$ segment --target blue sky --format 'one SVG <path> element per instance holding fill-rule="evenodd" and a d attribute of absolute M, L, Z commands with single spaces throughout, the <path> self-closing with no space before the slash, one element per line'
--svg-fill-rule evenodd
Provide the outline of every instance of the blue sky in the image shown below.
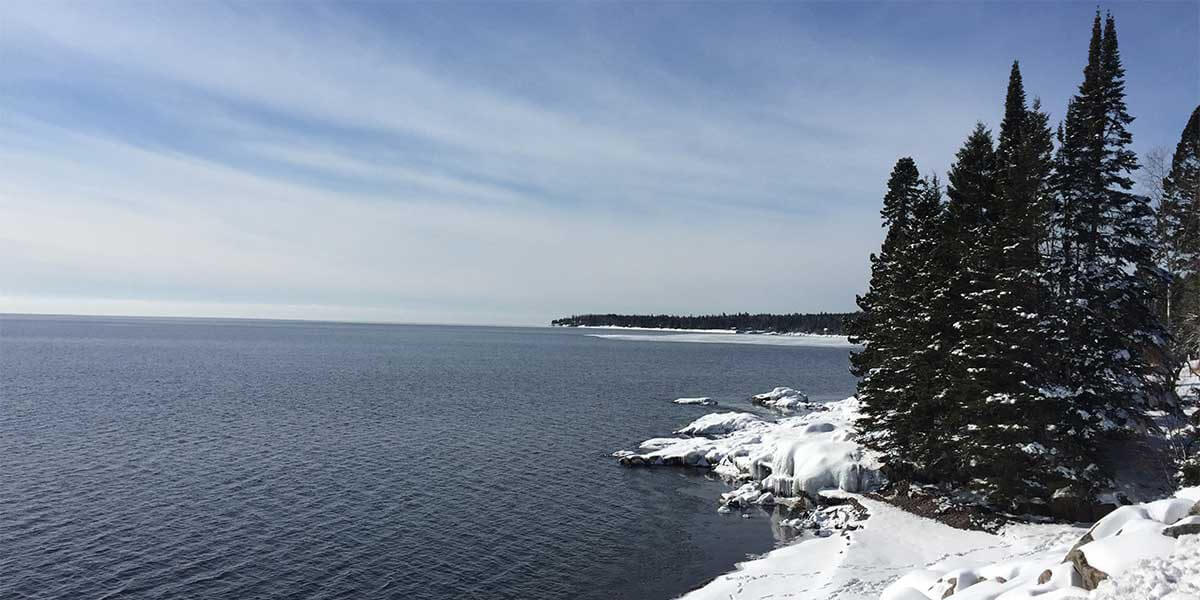
<path fill-rule="evenodd" d="M 997 126 L 1011 60 L 1020 59 L 1029 96 L 1040 96 L 1056 122 L 1080 80 L 1095 3 L 341 3 L 76 3 L 4 3 L 0 19 L 0 311 L 533 324 L 575 312 L 849 311 L 868 278 L 868 256 L 882 237 L 877 214 L 884 182 L 896 158 L 911 154 L 924 172 L 942 174 L 976 120 Z M 1106 3 L 1118 21 L 1136 150 L 1173 146 L 1200 93 L 1200 2 Z"/>

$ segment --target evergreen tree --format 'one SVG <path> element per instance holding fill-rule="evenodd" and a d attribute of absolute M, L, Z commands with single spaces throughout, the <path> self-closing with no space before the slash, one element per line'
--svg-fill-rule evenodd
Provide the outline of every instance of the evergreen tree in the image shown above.
<path fill-rule="evenodd" d="M 863 312 L 850 329 L 851 339 L 864 347 L 852 355 L 852 371 L 861 378 L 858 389 L 864 444 L 883 452 L 889 478 L 961 483 L 1010 508 L 1028 508 L 1062 491 L 1092 492 L 1107 482 L 1097 459 L 1100 440 L 1112 434 L 1148 425 L 1148 410 L 1171 406 L 1171 394 L 1164 392 L 1164 330 L 1153 307 L 1160 274 L 1152 257 L 1152 214 L 1147 199 L 1130 193 L 1138 160 L 1130 149 L 1124 79 L 1114 21 L 1096 14 L 1082 83 L 1057 131 L 1058 150 L 1039 102 L 1028 105 L 1018 63 L 1012 65 L 998 144 L 980 123 L 955 156 L 943 205 L 937 180 L 921 180 L 911 159 L 901 159 L 892 172 L 882 214 L 887 233 L 879 255 L 872 255 L 871 288 L 858 300 Z M 1171 204 L 1183 272 L 1200 279 L 1196 192 L 1200 141 L 1193 130 L 1187 151 L 1177 152 L 1178 176 L 1173 175 Z"/>
<path fill-rule="evenodd" d="M 1066 119 L 1059 131 L 1060 148 L 1055 160 L 1055 205 L 1052 219 L 1057 242 L 1051 266 L 1054 272 L 1056 313 L 1053 340 L 1057 360 L 1051 377 L 1058 384 L 1049 391 L 1068 407 L 1057 426 L 1076 444 L 1085 463 L 1095 457 L 1097 441 L 1113 431 L 1146 425 L 1146 411 L 1163 399 L 1161 364 L 1164 331 L 1152 308 L 1155 273 L 1151 259 L 1152 215 L 1146 199 L 1130 193 L 1133 182 L 1129 175 L 1138 167 L 1127 126 L 1132 120 L 1124 103 L 1124 78 L 1112 16 L 1103 25 L 1097 12 L 1082 84 L 1068 107 Z M 1092 464 L 1069 473 L 1085 487 L 1094 487 L 1105 480 L 1099 469 Z"/>
<path fill-rule="evenodd" d="M 918 323 L 927 306 L 925 300 L 931 240 L 936 240 L 937 219 L 940 211 L 940 195 L 936 182 L 922 181 L 913 159 L 905 157 L 897 162 L 889 179 L 881 215 L 887 232 L 879 253 L 871 256 L 872 272 L 869 290 L 857 299 L 862 313 L 849 326 L 850 339 L 864 347 L 851 355 L 851 371 L 860 378 L 857 395 L 862 404 L 862 416 L 858 424 L 864 435 L 864 443 L 883 452 L 893 469 L 909 472 L 921 466 L 913 453 L 924 438 L 913 421 L 914 405 L 920 402 L 920 395 L 928 391 L 930 369 L 913 367 L 917 363 L 929 360 L 932 353 L 920 349 L 929 343 L 929 338 L 920 338 Z"/>
<path fill-rule="evenodd" d="M 907 276 L 903 289 L 905 338 L 909 349 L 903 360 L 910 375 L 911 386 L 903 401 L 892 410 L 890 429 L 907 442 L 906 463 L 918 480 L 933 480 L 938 473 L 954 473 L 961 457 L 947 432 L 953 428 L 955 413 L 948 411 L 937 396 L 945 368 L 945 355 L 939 334 L 946 326 L 936 299 L 946 277 L 940 261 L 945 213 L 941 186 L 937 176 L 922 179 L 911 215 L 911 240 L 906 252 Z"/>
<path fill-rule="evenodd" d="M 981 257 L 972 261 L 987 277 L 975 292 L 974 318 L 964 330 L 960 351 L 969 364 L 977 395 L 967 397 L 975 431 L 971 445 L 976 487 L 997 501 L 1019 503 L 1034 498 L 1046 498 L 1063 483 L 1061 474 L 1080 466 L 1074 446 L 1056 429 L 1068 407 L 1046 395 L 1048 366 L 1044 343 L 1055 326 L 1050 308 L 1051 296 L 1041 246 L 1048 230 L 1046 193 L 1051 162 L 1050 133 L 1040 107 L 1028 108 L 1018 64 L 1013 62 L 996 155 L 995 187 L 990 212 L 975 250 Z"/>
<path fill-rule="evenodd" d="M 1169 171 L 1162 181 L 1162 201 L 1159 206 L 1160 220 L 1163 226 L 1161 255 L 1169 281 L 1162 304 L 1164 310 L 1162 316 L 1168 327 L 1173 344 L 1170 354 L 1173 359 L 1169 364 L 1174 376 L 1185 366 L 1192 368 L 1191 358 L 1200 357 L 1200 107 L 1196 107 L 1184 128 L 1172 159 Z M 1200 410 L 1192 415 L 1191 421 L 1173 432 L 1178 451 L 1179 470 L 1177 476 L 1181 485 L 1200 485 Z M 1200 390 L 1193 390 L 1183 400 L 1194 407 L 1200 405 Z"/>
<path fill-rule="evenodd" d="M 1162 183 L 1163 196 L 1160 210 L 1163 227 L 1162 246 L 1163 268 L 1167 271 L 1171 282 L 1164 297 L 1162 317 L 1177 345 L 1172 354 L 1177 357 L 1175 366 L 1185 358 L 1200 356 L 1200 336 L 1189 328 L 1199 324 L 1197 317 L 1200 312 L 1200 105 L 1193 112 L 1184 129 L 1171 161 L 1170 170 Z"/>
<path fill-rule="evenodd" d="M 975 419 L 973 400 L 987 394 L 981 380 L 975 376 L 976 365 L 984 358 L 974 346 L 973 333 L 982 327 L 981 292 L 990 287 L 993 269 L 981 243 L 990 233 L 989 221 L 995 209 L 996 181 L 996 158 L 992 134 L 979 122 L 958 152 L 948 175 L 946 216 L 943 222 L 937 260 L 944 274 L 941 288 L 933 294 L 934 309 L 942 326 L 936 338 L 944 356 L 943 368 L 938 376 L 932 401 L 943 410 L 946 431 L 941 432 L 944 437 L 958 446 L 953 466 L 940 473 L 940 478 L 961 482 L 969 479 L 972 461 L 979 454 L 972 424 Z"/>

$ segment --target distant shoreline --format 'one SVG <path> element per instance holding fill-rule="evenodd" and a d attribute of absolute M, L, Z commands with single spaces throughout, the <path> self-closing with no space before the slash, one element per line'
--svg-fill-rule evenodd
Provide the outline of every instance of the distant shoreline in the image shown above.
<path fill-rule="evenodd" d="M 699 329 L 642 327 L 607 325 L 552 325 L 552 327 L 583 329 L 606 330 L 663 332 L 676 333 L 748 335 L 768 336 L 807 337 L 839 339 L 846 339 L 846 335 L 819 333 L 793 332 L 754 331 L 730 329 Z"/>
<path fill-rule="evenodd" d="M 586 329 L 614 330 L 652 331 L 675 332 L 698 333 L 726 333 L 731 334 L 744 333 L 734 329 L 699 329 L 677 328 L 642 327 L 630 326 L 608 325 L 559 325 L 555 324 L 550 327 Z"/>
<path fill-rule="evenodd" d="M 858 313 L 834 313 L 830 312 L 777 314 L 765 313 L 754 314 L 743 312 L 701 315 L 641 314 L 579 314 L 553 319 L 550 324 L 554 326 L 581 327 L 707 333 L 745 333 L 786 335 L 845 335 L 847 323 L 855 318 Z"/>
<path fill-rule="evenodd" d="M 637 342 L 676 342 L 726 344 L 743 344 L 798 347 L 805 346 L 809 347 L 852 348 L 856 346 L 846 336 L 821 334 L 785 334 L 723 331 L 716 333 L 704 333 L 693 330 L 685 331 L 669 331 L 657 330 L 662 334 L 654 335 L 646 332 L 655 331 L 643 329 L 641 333 L 586 333 L 587 336 L 601 339 Z"/>

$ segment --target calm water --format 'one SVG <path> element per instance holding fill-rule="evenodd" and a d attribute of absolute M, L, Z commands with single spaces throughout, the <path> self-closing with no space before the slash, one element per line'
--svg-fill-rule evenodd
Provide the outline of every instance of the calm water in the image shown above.
<path fill-rule="evenodd" d="M 697 586 L 775 542 L 768 518 L 716 514 L 715 498 L 725 485 L 677 470 L 632 470 L 619 467 L 608 453 L 666 433 L 711 409 L 672 405 L 669 398 L 705 394 L 747 410 L 746 396 L 780 384 L 801 387 L 815 397 L 843 397 L 853 390 L 843 349 L 621 341 L 594 338 L 579 330 L 335 324 L 253 321 L 16 317 L 0 316 L 0 598 L 412 598 L 669 598 Z"/>

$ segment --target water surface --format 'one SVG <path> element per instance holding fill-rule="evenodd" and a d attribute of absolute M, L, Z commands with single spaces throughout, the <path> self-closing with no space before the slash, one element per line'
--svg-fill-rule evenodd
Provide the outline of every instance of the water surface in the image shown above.
<path fill-rule="evenodd" d="M 581 330 L 342 324 L 306 322 L 9 316 L 0 323 L 0 598 L 376 598 L 667 599 L 695 587 L 776 542 L 766 519 L 716 514 L 715 498 L 725 484 L 675 470 L 632 470 L 619 467 L 608 454 L 670 431 L 705 412 L 730 407 L 748 409 L 747 395 L 783 384 L 807 390 L 815 399 L 843 397 L 853 391 L 843 349 L 621 341 L 590 337 Z M 724 405 L 716 409 L 672 405 L 671 397 L 711 395 Z"/>

